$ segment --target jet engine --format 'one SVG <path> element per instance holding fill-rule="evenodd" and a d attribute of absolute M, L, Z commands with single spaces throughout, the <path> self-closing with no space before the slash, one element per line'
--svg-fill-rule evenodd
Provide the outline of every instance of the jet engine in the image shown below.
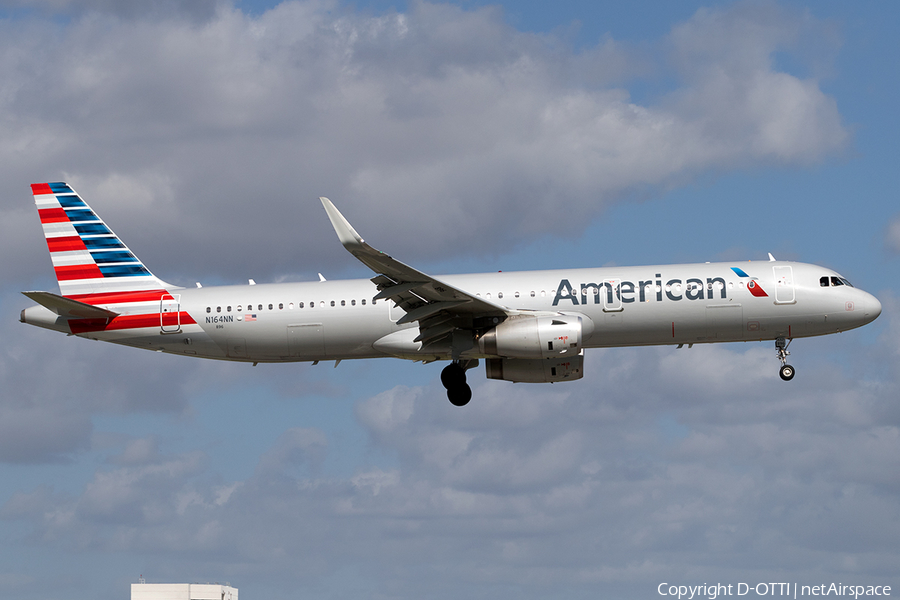
<path fill-rule="evenodd" d="M 559 314 L 550 316 L 531 316 L 523 315 L 511 317 L 484 334 L 478 339 L 479 349 L 483 354 L 505 358 L 528 359 L 542 359 L 575 356 L 582 350 L 583 336 L 586 332 L 588 336 L 594 327 L 587 317 Z M 584 320 L 590 323 L 588 332 L 583 331 Z"/>
<path fill-rule="evenodd" d="M 526 383 L 538 383 L 568 381 L 576 380 L 583 377 L 583 352 L 564 358 L 520 359 L 509 359 L 499 358 L 485 360 L 487 378 Z"/>

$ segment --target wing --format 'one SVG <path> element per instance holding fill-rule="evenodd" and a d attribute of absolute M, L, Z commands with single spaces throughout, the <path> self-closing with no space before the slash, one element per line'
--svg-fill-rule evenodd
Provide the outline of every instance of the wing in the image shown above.
<path fill-rule="evenodd" d="M 421 332 L 415 341 L 423 343 L 423 347 L 449 336 L 457 329 L 474 331 L 494 325 L 511 313 L 507 308 L 466 292 L 417 270 L 368 245 L 337 209 L 329 199 L 321 197 L 321 201 L 342 244 L 354 256 L 378 275 L 371 280 L 379 290 L 374 300 L 390 299 L 406 313 L 397 321 L 398 325 L 417 322 Z M 462 351 L 466 349 L 457 347 L 454 351 Z M 458 342 L 454 340 L 453 345 L 458 347 Z"/>

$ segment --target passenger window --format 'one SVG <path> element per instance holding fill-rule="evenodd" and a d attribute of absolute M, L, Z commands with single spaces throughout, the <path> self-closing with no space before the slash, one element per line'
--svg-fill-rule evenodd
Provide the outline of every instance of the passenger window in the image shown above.
<path fill-rule="evenodd" d="M 237 305 L 236 310 L 237 312 L 241 312 L 242 310 L 242 305 Z"/>
<path fill-rule="evenodd" d="M 294 306 L 293 302 L 292 302 L 288 304 L 288 309 L 291 310 L 295 307 Z"/>
<path fill-rule="evenodd" d="M 272 304 L 268 304 L 268 310 L 272 310 L 273 309 L 273 305 Z"/>
<path fill-rule="evenodd" d="M 497 295 L 498 299 L 502 299 L 503 298 L 503 294 L 504 293 L 500 292 L 499 291 Z"/>
<path fill-rule="evenodd" d="M 366 305 L 366 299 L 362 299 L 361 302 L 362 305 Z"/>
<path fill-rule="evenodd" d="M 258 306 L 258 311 L 262 311 L 263 310 L 263 306 L 264 305 L 260 304 Z"/>
<path fill-rule="evenodd" d="M 279 303 L 278 306 L 279 310 L 282 310 L 284 306 L 283 307 L 283 303 Z"/>
<path fill-rule="evenodd" d="M 530 294 L 530 295 L 533 299 L 536 295 L 535 291 L 531 291 Z"/>
<path fill-rule="evenodd" d="M 341 301 L 341 307 L 346 306 L 346 301 L 344 300 Z"/>
<path fill-rule="evenodd" d="M 517 292 L 519 291 L 515 292 L 514 296 L 515 298 L 519 298 L 520 296 L 519 292 Z"/>
<path fill-rule="evenodd" d="M 219 313 L 221 312 L 221 306 L 217 306 L 216 308 L 216 312 Z"/>
<path fill-rule="evenodd" d="M 333 301 L 330 301 L 330 306 L 334 307 L 335 305 L 335 301 L 331 300 Z"/>
<path fill-rule="evenodd" d="M 211 312 L 211 307 L 206 307 L 206 312 L 209 313 Z"/>
<path fill-rule="evenodd" d="M 226 308 L 226 312 L 231 312 L 232 308 L 229 304 Z"/>
<path fill-rule="evenodd" d="M 304 308 L 304 301 L 303 303 L 302 301 L 298 303 L 298 308 L 300 308 L 300 309 Z"/>
<path fill-rule="evenodd" d="M 357 300 L 353 299 L 351 301 L 351 306 L 355 306 L 356 305 L 356 301 Z"/>
<path fill-rule="evenodd" d="M 829 285 L 829 278 L 826 276 L 824 276 L 820 278 L 820 286 L 823 287 L 828 287 Z"/>

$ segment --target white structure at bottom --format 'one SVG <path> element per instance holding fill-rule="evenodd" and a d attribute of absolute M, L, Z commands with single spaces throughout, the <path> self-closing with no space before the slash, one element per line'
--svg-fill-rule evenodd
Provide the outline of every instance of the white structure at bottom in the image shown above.
<path fill-rule="evenodd" d="M 238 600 L 238 590 L 228 585 L 212 584 L 156 584 L 138 583 L 131 585 L 131 600 Z"/>

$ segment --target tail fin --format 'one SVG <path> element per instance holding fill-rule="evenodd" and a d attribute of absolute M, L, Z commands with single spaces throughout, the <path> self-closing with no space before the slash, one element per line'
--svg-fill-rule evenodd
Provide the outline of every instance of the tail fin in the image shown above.
<path fill-rule="evenodd" d="M 39 214 L 62 296 L 79 298 L 91 303 L 91 296 L 98 294 L 109 295 L 117 292 L 164 291 L 171 286 L 155 277 L 143 264 L 72 189 L 65 182 L 32 184 L 33 195 Z"/>

